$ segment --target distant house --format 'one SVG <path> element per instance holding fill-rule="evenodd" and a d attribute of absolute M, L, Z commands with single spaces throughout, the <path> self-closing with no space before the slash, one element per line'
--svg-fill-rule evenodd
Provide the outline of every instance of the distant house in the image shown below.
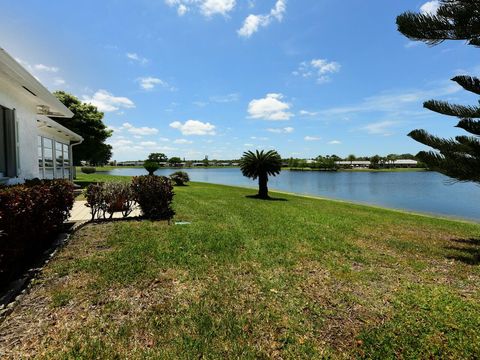
<path fill-rule="evenodd" d="M 396 160 L 393 162 L 393 166 L 397 168 L 414 168 L 418 166 L 418 162 L 416 160 L 406 159 L 398 159 L 400 160 Z"/>
<path fill-rule="evenodd" d="M 368 168 L 370 165 L 370 161 L 360 161 L 356 160 L 358 161 L 337 161 L 334 163 L 340 167 L 360 168 Z"/>
<path fill-rule="evenodd" d="M 21 182 L 26 179 L 37 178 L 45 179 L 60 178 L 72 179 L 72 146 L 79 144 L 83 141 L 82 137 L 54 121 L 51 117 L 71 118 L 74 114 L 67 108 L 34 77 L 3 49 L 0 47 L 0 182 L 9 184 Z"/>
<path fill-rule="evenodd" d="M 384 164 L 389 167 L 400 168 L 413 168 L 417 167 L 418 163 L 416 160 L 406 159 L 400 159 Z M 336 161 L 335 164 L 340 167 L 345 168 L 369 168 L 371 163 L 370 161 Z"/>

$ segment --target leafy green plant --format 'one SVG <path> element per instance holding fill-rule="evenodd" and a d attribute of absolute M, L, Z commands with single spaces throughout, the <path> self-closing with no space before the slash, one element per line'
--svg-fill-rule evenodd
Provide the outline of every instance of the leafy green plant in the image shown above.
<path fill-rule="evenodd" d="M 176 172 L 175 172 L 170 175 L 170 179 L 178 186 L 185 186 L 190 180 L 188 173 L 182 171 L 178 171 Z"/>
<path fill-rule="evenodd" d="M 92 220 L 102 217 L 105 219 L 111 219 L 116 212 L 121 212 L 124 218 L 128 217 L 134 209 L 135 201 L 134 193 L 131 184 L 120 182 L 106 182 L 108 183 L 90 184 L 87 188 L 86 193 L 87 205 L 91 210 Z"/>
<path fill-rule="evenodd" d="M 268 176 L 275 176 L 280 173 L 282 164 L 281 157 L 276 151 L 272 150 L 266 152 L 257 150 L 256 152 L 249 151 L 244 153 L 240 161 L 241 170 L 243 175 L 254 180 L 258 178 L 259 186 L 259 191 L 256 197 L 263 199 L 269 199 L 268 190 Z"/>
<path fill-rule="evenodd" d="M 81 168 L 81 172 L 87 174 L 91 174 L 96 173 L 96 168 L 94 167 L 86 166 Z"/>
<path fill-rule="evenodd" d="M 148 160 L 144 162 L 144 168 L 148 171 L 149 175 L 154 175 L 155 172 L 159 169 L 160 165 L 155 161 Z"/>
<path fill-rule="evenodd" d="M 54 236 L 61 228 L 68 217 L 73 206 L 74 201 L 73 184 L 65 180 L 36 180 L 20 185 L 0 187 L 0 233 L 2 233 L 0 245 L 0 285 L 7 281 L 52 243 Z"/>
<path fill-rule="evenodd" d="M 143 213 L 144 217 L 154 220 L 171 220 L 175 214 L 175 212 L 172 207 L 173 195 L 174 197 L 173 187 L 170 180 L 166 177 L 160 176 L 147 176 L 133 177 L 132 184 L 135 198 Z"/>

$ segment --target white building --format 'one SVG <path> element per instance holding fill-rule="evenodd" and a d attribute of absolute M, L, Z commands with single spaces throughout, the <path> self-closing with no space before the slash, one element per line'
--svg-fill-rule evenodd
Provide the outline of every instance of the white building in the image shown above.
<path fill-rule="evenodd" d="M 83 138 L 54 121 L 49 117 L 58 117 L 71 118 L 74 114 L 67 108 L 34 77 L 4 50 L 0 47 L 0 183 L 14 183 L 33 178 L 61 178 L 72 179 L 72 146 L 81 143 Z"/>

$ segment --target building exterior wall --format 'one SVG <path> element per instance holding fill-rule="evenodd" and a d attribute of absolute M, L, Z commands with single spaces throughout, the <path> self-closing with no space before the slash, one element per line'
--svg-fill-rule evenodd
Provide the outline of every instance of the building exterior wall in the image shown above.
<path fill-rule="evenodd" d="M 0 105 L 10 109 L 15 109 L 16 130 L 17 142 L 17 179 L 10 179 L 9 183 L 21 182 L 24 179 L 38 177 L 37 154 L 37 133 L 36 106 L 28 102 L 20 95 L 6 82 L 0 80 Z"/>

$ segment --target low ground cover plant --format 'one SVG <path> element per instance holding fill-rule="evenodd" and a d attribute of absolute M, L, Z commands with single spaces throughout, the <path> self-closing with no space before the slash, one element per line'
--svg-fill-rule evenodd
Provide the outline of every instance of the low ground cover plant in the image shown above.
<path fill-rule="evenodd" d="M 176 172 L 175 172 L 170 175 L 170 179 L 174 182 L 175 185 L 180 186 L 185 186 L 190 180 L 188 173 L 182 171 L 178 171 Z"/>
<path fill-rule="evenodd" d="M 6 284 L 16 274 L 24 269 L 34 258 L 51 244 L 56 234 L 61 228 L 64 222 L 68 218 L 74 202 L 74 187 L 71 182 L 64 180 L 33 180 L 21 185 L 0 187 L 0 286 Z"/>

